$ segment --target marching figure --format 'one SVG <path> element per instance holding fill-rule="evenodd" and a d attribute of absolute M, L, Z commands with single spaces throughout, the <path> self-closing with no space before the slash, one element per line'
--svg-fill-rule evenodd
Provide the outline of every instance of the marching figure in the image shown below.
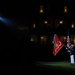
<path fill-rule="evenodd" d="M 71 43 L 70 48 L 65 48 L 69 51 L 67 52 L 70 52 L 70 60 L 71 64 L 74 64 L 74 45 L 72 44 Z"/>

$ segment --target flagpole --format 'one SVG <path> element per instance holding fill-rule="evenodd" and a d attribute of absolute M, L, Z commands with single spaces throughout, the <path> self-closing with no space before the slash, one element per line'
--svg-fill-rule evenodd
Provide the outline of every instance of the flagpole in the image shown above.
<path fill-rule="evenodd" d="M 66 47 L 67 52 L 69 52 L 68 48 L 64 45 L 65 49 Z"/>
<path fill-rule="evenodd" d="M 63 46 L 66 48 L 67 48 L 65 45 Z"/>

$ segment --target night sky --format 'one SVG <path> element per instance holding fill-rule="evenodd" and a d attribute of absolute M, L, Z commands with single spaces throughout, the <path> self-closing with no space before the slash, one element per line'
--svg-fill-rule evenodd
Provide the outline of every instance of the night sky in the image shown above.
<path fill-rule="evenodd" d="M 60 0 L 62 1 L 54 0 L 51 1 L 47 0 L 48 1 L 44 0 L 34 0 L 30 1 L 28 0 L 24 2 L 25 1 L 16 1 L 13 0 L 9 1 L 3 1 L 5 2 L 2 1 L 0 6 L 2 6 L 0 8 L 2 9 L 0 9 L 3 15 L 5 15 L 5 14 L 13 18 L 16 17 L 23 17 L 24 16 L 25 17 L 26 15 L 26 18 L 32 17 L 34 14 L 37 15 L 39 10 L 39 6 L 42 5 L 44 6 L 46 13 L 48 13 L 53 12 L 51 13 L 55 12 L 53 11 L 58 12 L 64 8 L 62 7 L 66 5 L 69 9 L 70 13 L 72 12 L 73 14 L 74 10 L 74 2 L 70 0 L 71 1 L 67 0 L 69 1 L 65 0 Z"/>

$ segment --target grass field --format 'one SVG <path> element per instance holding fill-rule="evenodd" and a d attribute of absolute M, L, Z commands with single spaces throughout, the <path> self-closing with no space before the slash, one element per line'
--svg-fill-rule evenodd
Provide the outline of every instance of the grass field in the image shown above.
<path fill-rule="evenodd" d="M 70 62 L 66 61 L 61 61 L 63 62 L 36 62 L 36 67 L 38 67 L 38 71 L 43 72 L 51 73 L 62 74 L 60 73 L 65 74 L 65 73 L 74 74 L 75 72 L 75 64 L 71 65 Z"/>

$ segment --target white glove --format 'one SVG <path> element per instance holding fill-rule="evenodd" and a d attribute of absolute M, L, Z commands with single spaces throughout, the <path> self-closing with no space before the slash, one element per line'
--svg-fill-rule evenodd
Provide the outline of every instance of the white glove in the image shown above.
<path fill-rule="evenodd" d="M 70 50 L 67 51 L 70 52 Z"/>

